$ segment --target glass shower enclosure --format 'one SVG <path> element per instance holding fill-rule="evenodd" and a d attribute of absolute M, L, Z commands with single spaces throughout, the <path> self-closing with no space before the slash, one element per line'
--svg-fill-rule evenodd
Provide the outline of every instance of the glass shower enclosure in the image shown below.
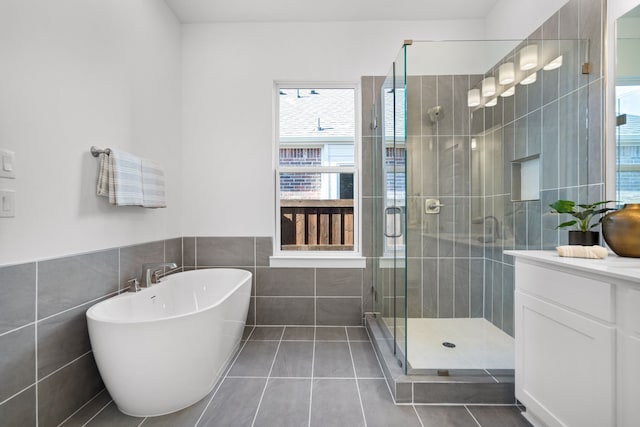
<path fill-rule="evenodd" d="M 514 369 L 513 258 L 503 253 L 510 249 L 553 249 L 567 238 L 555 229 L 562 217 L 550 215 L 548 205 L 561 197 L 585 201 L 602 196 L 603 185 L 591 185 L 565 186 L 563 161 L 567 155 L 579 154 L 577 164 L 570 164 L 576 174 L 593 169 L 594 158 L 583 148 L 590 138 L 588 123 L 602 113 L 589 98 L 593 75 L 575 72 L 588 54 L 589 44 L 576 40 L 406 42 L 386 75 L 376 86 L 373 130 L 373 251 L 374 311 L 387 345 L 406 374 L 472 374 Z M 558 144 L 563 140 L 575 140 L 575 147 Z"/>

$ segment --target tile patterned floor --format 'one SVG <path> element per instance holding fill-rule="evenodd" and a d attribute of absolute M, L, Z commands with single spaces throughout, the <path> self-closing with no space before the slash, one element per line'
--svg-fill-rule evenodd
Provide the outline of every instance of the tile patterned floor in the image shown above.
<path fill-rule="evenodd" d="M 63 427 L 90 426 L 126 427 L 130 426 L 201 427 L 285 427 L 290 426 L 325 427 L 340 426 L 393 427 L 500 426 L 530 426 L 515 406 L 461 406 L 395 405 L 365 329 L 357 327 L 258 327 L 246 329 L 241 349 L 223 379 L 211 393 L 199 402 L 184 410 L 161 417 L 143 418 L 130 417 L 120 413 L 106 392 L 101 393 L 66 422 Z"/>

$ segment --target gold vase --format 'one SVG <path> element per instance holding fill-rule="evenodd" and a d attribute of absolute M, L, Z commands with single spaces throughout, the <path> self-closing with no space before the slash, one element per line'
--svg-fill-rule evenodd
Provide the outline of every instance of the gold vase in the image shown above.
<path fill-rule="evenodd" d="M 640 204 L 626 204 L 622 209 L 610 212 L 603 217 L 602 224 L 602 232 L 605 240 L 609 246 L 617 255 L 625 257 L 640 257 Z"/>

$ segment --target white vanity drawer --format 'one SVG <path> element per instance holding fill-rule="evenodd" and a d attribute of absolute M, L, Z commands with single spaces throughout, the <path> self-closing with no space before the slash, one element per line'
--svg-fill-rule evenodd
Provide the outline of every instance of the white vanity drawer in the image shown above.
<path fill-rule="evenodd" d="M 590 315 L 608 322 L 615 322 L 614 302 L 615 302 L 613 285 L 600 281 L 535 265 L 520 259 L 516 259 L 516 288 L 521 291 L 536 295 L 567 307 Z"/>

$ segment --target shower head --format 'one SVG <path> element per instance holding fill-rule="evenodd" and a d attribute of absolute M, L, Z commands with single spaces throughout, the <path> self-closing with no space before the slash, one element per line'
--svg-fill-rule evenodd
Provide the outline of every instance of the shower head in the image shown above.
<path fill-rule="evenodd" d="M 432 123 L 435 123 L 441 119 L 443 115 L 443 111 L 441 106 L 436 106 L 429 108 L 427 111 L 429 118 Z"/>

